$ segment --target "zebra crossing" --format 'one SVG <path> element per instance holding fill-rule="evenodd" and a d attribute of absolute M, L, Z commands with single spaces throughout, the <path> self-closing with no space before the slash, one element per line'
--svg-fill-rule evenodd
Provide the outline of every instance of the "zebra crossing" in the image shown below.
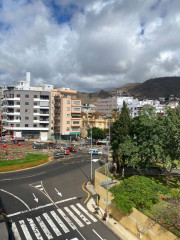
<path fill-rule="evenodd" d="M 61 236 L 65 236 L 72 231 L 74 231 L 89 225 L 93 223 L 97 222 L 97 219 L 84 208 L 80 203 L 76 203 L 76 204 L 56 209 L 48 212 L 44 212 L 40 215 L 32 218 L 27 218 L 22 220 L 16 221 L 12 223 L 12 229 L 15 239 L 18 240 L 24 239 L 28 240 L 32 240 L 36 239 L 39 240 L 52 239 L 56 239 Z M 69 240 L 80 240 L 76 237 L 71 239 L 67 238 Z M 64 238 L 59 238 L 62 239 Z"/>

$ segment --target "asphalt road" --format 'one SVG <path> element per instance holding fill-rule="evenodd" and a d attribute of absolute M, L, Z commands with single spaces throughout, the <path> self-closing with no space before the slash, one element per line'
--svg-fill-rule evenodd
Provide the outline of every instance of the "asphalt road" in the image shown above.
<path fill-rule="evenodd" d="M 115 240 L 120 239 L 115 235 L 89 211 L 84 203 L 87 197 L 87 193 L 83 189 L 83 184 L 90 179 L 90 157 L 88 154 L 77 152 L 59 160 L 55 160 L 45 165 L 31 169 L 17 172 L 0 174 L 0 195 L 2 203 L 7 215 L 8 219 L 12 221 L 12 229 L 16 239 L 28 240 L 35 239 L 41 240 L 50 239 L 81 240 Z M 93 162 L 93 172 L 99 166 L 98 162 Z M 99 156 L 93 156 L 93 158 L 99 158 Z"/>

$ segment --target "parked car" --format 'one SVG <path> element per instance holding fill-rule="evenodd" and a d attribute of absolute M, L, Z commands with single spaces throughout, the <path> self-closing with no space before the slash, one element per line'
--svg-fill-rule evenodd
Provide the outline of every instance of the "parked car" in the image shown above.
<path fill-rule="evenodd" d="M 2 141 L 0 138 L 0 142 L 5 143 L 7 143 L 7 140 L 2 138 Z"/>
<path fill-rule="evenodd" d="M 13 141 L 16 145 L 18 142 L 22 142 L 26 140 L 25 139 L 24 137 L 15 137 L 14 136 Z"/>
<path fill-rule="evenodd" d="M 43 149 L 47 148 L 47 145 L 44 143 L 39 141 L 35 141 L 33 144 L 33 148 L 36 149 Z"/>
<path fill-rule="evenodd" d="M 72 147 L 71 147 L 66 148 L 70 151 L 68 152 L 77 152 L 77 150 L 76 149 Z"/>
<path fill-rule="evenodd" d="M 89 151 L 89 153 L 90 155 L 92 151 L 92 155 L 102 155 L 102 151 L 93 150 L 93 149 Z"/>
<path fill-rule="evenodd" d="M 64 152 L 65 155 L 69 155 L 69 149 L 65 149 Z"/>

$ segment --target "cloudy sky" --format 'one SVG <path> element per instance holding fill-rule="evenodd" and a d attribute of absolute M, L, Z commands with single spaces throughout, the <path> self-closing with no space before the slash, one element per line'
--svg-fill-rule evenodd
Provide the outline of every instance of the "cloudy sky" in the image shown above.
<path fill-rule="evenodd" d="M 89 92 L 104 89 L 111 89 L 122 86 L 127 83 L 138 82 L 143 82 L 151 78 L 166 76 L 180 76 L 180 0 L 0 0 L 0 85 L 5 86 L 8 84 L 17 83 L 18 80 L 25 80 L 25 74 L 27 71 L 31 72 L 31 86 L 38 86 L 44 83 L 53 84 L 55 88 L 68 87 L 74 90 Z"/>

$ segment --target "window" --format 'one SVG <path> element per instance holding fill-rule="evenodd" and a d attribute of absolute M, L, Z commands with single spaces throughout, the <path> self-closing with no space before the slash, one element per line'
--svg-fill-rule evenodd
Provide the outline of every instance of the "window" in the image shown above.
<path fill-rule="evenodd" d="M 20 124 L 16 124 L 16 127 L 20 127 Z"/>
<path fill-rule="evenodd" d="M 32 118 L 35 120 L 37 120 L 37 117 Z"/>
<path fill-rule="evenodd" d="M 17 102 L 16 105 L 20 105 L 20 102 Z"/>
<path fill-rule="evenodd" d="M 67 107 L 67 111 L 70 111 L 70 107 Z"/>
<path fill-rule="evenodd" d="M 73 124 L 78 125 L 79 125 L 79 121 L 73 121 Z"/>
<path fill-rule="evenodd" d="M 67 124 L 70 124 L 70 121 L 67 121 Z"/>
<path fill-rule="evenodd" d="M 37 124 L 33 124 L 33 127 L 37 127 Z"/>
<path fill-rule="evenodd" d="M 66 128 L 67 131 L 71 131 L 70 130 L 69 126 L 68 128 Z"/>
<path fill-rule="evenodd" d="M 34 113 L 37 113 L 37 110 L 34 110 Z"/>
<path fill-rule="evenodd" d="M 25 124 L 25 127 L 29 127 L 29 124 Z"/>
<path fill-rule="evenodd" d="M 72 131 L 79 131 L 79 127 L 74 127 L 73 126 Z"/>
<path fill-rule="evenodd" d="M 70 114 L 67 114 L 67 118 L 70 118 Z"/>
<path fill-rule="evenodd" d="M 20 98 L 20 94 L 16 94 L 18 95 L 15 97 Z"/>
<path fill-rule="evenodd" d="M 29 120 L 29 116 L 28 118 L 26 115 L 25 120 Z"/>
<path fill-rule="evenodd" d="M 80 111 L 80 108 L 74 107 L 73 110 L 76 111 Z"/>
<path fill-rule="evenodd" d="M 25 95 L 25 98 L 29 98 L 29 95 Z"/>
<path fill-rule="evenodd" d="M 25 102 L 25 105 L 29 105 L 29 102 Z"/>
<path fill-rule="evenodd" d="M 25 109 L 26 114 L 28 111 L 29 113 L 29 109 Z"/>
<path fill-rule="evenodd" d="M 67 98 L 67 94 L 63 94 L 65 95 L 62 97 Z"/>
<path fill-rule="evenodd" d="M 77 101 L 77 100 L 72 102 L 74 103 L 72 104 L 76 105 L 80 105 L 80 101 L 79 100 Z"/>
<path fill-rule="evenodd" d="M 34 98 L 37 98 L 37 95 L 34 95 Z"/>
<path fill-rule="evenodd" d="M 37 106 L 37 102 L 34 102 L 34 106 Z"/>
<path fill-rule="evenodd" d="M 67 104 L 70 104 L 70 100 L 67 100 Z"/>
<path fill-rule="evenodd" d="M 20 109 L 16 109 L 16 112 L 20 112 Z"/>

